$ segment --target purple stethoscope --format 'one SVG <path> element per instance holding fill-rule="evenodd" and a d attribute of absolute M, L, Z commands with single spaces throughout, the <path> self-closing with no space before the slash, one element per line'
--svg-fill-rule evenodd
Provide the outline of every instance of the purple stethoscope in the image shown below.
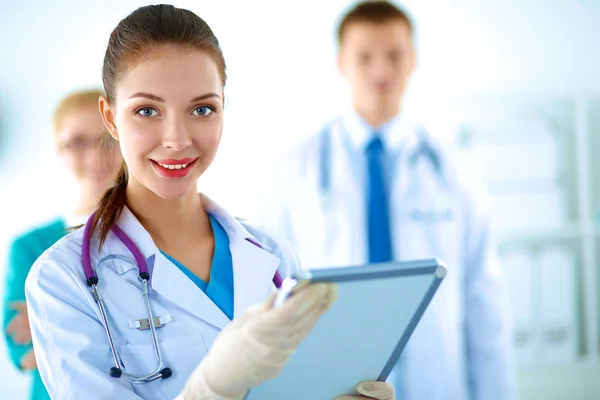
<path fill-rule="evenodd" d="M 172 376 L 172 369 L 163 366 L 163 361 L 157 338 L 155 323 L 149 321 L 155 321 L 150 304 L 148 283 L 151 277 L 146 260 L 139 249 L 127 234 L 116 225 L 111 226 L 111 231 L 127 248 L 133 256 L 137 265 L 142 286 L 142 291 L 147 313 L 147 324 L 151 332 L 153 346 L 157 364 L 153 372 L 144 376 L 135 376 L 124 371 L 118 352 L 113 340 L 110 325 L 108 321 L 106 308 L 98 287 L 99 280 L 94 271 L 91 264 L 91 226 L 96 213 L 94 212 L 88 219 L 84 229 L 82 247 L 82 263 L 86 281 L 99 308 L 103 324 L 107 335 L 115 366 L 110 368 L 109 375 L 115 378 L 125 377 L 129 382 L 136 384 L 148 383 L 158 379 L 166 379 Z M 108 260 L 117 259 L 132 263 L 131 259 L 118 255 L 108 255 L 98 262 L 97 266 Z M 277 288 L 281 288 L 283 279 L 277 270 L 273 278 L 273 282 Z M 262 248 L 259 243 L 247 238 L 250 243 Z"/>

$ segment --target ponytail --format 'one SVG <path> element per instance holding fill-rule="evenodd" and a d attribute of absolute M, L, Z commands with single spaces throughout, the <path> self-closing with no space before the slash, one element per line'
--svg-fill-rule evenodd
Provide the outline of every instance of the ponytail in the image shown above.
<path fill-rule="evenodd" d="M 124 161 L 113 186 L 107 190 L 99 201 L 99 205 L 90 230 L 90 236 L 98 226 L 100 241 L 99 248 L 102 247 L 112 227 L 117 221 L 126 202 L 126 190 L 128 179 L 128 171 Z"/>

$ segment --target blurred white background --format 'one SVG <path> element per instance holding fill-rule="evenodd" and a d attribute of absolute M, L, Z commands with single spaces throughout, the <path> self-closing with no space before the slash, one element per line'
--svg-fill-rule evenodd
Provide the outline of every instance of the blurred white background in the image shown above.
<path fill-rule="evenodd" d="M 498 163 L 482 169 L 497 205 L 502 250 L 518 301 L 518 335 L 521 345 L 520 389 L 523 399 L 600 399 L 598 340 L 597 252 L 599 245 L 596 217 L 600 212 L 600 168 L 592 149 L 600 147 L 600 23 L 600 0 L 407 0 L 402 3 L 415 19 L 419 64 L 406 101 L 407 107 L 437 128 L 434 132 Z M 268 158 L 276 151 L 314 132 L 325 120 L 348 106 L 348 91 L 335 69 L 335 25 L 351 1 L 191 0 L 171 3 L 192 10 L 208 21 L 221 42 L 228 66 L 227 103 L 224 138 L 214 166 L 201 181 L 201 189 L 238 216 L 251 214 L 247 201 Z M 55 160 L 50 115 L 59 98 L 73 89 L 101 85 L 100 71 L 108 36 L 119 20 L 146 1 L 132 0 L 76 1 L 0 1 L 0 171 L 1 202 L 0 213 L 0 259 L 6 260 L 6 244 L 15 233 L 61 212 L 71 203 L 73 185 L 54 179 L 62 171 Z M 24 399 L 28 383 L 7 361 L 5 348 L 0 345 L 0 382 L 3 398 Z M 549 323 L 568 338 L 557 351 L 544 346 L 543 339 L 543 314 L 565 316 Z M 4 262 L 0 264 L 0 276 L 4 277 Z M 513 155 L 508 164 L 502 154 Z"/>

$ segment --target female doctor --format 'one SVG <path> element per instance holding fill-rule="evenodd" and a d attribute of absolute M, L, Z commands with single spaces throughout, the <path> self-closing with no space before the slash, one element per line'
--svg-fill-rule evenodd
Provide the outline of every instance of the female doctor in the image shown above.
<path fill-rule="evenodd" d="M 192 12 L 167 5 L 141 7 L 121 21 L 111 35 L 103 64 L 103 79 L 106 95 L 99 100 L 100 113 L 111 136 L 119 142 L 124 161 L 114 186 L 108 190 L 85 227 L 67 236 L 43 254 L 34 265 L 26 283 L 26 290 L 34 345 L 41 376 L 52 398 L 65 399 L 242 399 L 252 387 L 275 376 L 335 297 L 335 288 L 329 285 L 316 285 L 300 292 L 279 308 L 272 308 L 274 285 L 298 266 L 292 254 L 280 243 L 250 227 L 244 226 L 204 195 L 197 194 L 197 180 L 210 165 L 218 148 L 223 124 L 223 90 L 225 83 L 225 63 L 217 40 L 208 25 Z M 381 382 L 358 383 L 359 398 L 394 399 L 393 387 Z"/>

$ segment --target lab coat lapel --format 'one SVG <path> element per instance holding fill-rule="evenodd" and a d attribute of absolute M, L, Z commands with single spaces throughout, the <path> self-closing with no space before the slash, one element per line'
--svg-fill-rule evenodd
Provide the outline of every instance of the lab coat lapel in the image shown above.
<path fill-rule="evenodd" d="M 173 303 L 199 318 L 218 328 L 223 329 L 230 321 L 227 317 L 213 301 L 199 288 L 178 268 L 160 252 L 157 252 L 151 284 L 153 289 Z"/>
<path fill-rule="evenodd" d="M 410 161 L 411 156 L 415 154 L 419 141 L 417 127 L 413 126 L 412 128 L 405 128 L 410 130 L 406 133 L 400 146 L 400 154 L 399 158 L 394 167 L 391 191 L 391 195 L 392 213 L 395 208 L 401 208 L 412 185 L 418 184 L 414 179 L 414 167 Z M 392 219 L 397 221 L 399 219 Z"/>
<path fill-rule="evenodd" d="M 226 315 L 178 268 L 160 252 L 149 234 L 129 209 L 125 207 L 122 212 L 118 222 L 119 227 L 131 238 L 147 260 L 154 258 L 154 263 L 148 265 L 151 272 L 151 288 L 176 305 L 212 325 L 221 329 L 230 322 Z M 118 241 L 120 253 L 128 254 L 127 249 Z"/>
<path fill-rule="evenodd" d="M 234 298 L 234 318 L 241 316 L 250 306 L 261 303 L 266 299 L 273 287 L 273 278 L 280 263 L 280 259 L 265 250 L 265 246 L 249 233 L 241 223 L 205 195 L 201 195 L 203 207 L 215 218 L 224 229 L 229 237 L 233 268 Z"/>
<path fill-rule="evenodd" d="M 280 262 L 278 258 L 262 248 L 262 244 L 245 229 L 242 224 L 206 196 L 200 195 L 203 206 L 224 228 L 229 238 L 232 258 L 234 281 L 234 318 L 240 316 L 249 306 L 263 302 L 273 287 L 273 279 Z M 118 224 L 136 244 L 146 259 L 154 258 L 154 265 L 148 267 L 152 270 L 151 281 L 151 288 L 176 305 L 219 329 L 223 329 L 230 321 L 220 308 L 178 268 L 159 251 L 149 234 L 130 211 L 125 206 L 119 220 Z M 121 249 L 123 253 L 127 249 Z"/>
<path fill-rule="evenodd" d="M 357 177 L 354 173 L 355 169 L 344 142 L 343 129 L 338 123 L 331 131 L 332 148 L 331 157 L 331 207 L 324 212 L 325 229 L 327 233 L 325 240 L 325 254 L 329 254 L 325 263 L 333 265 L 348 265 L 363 262 L 366 256 L 366 250 L 363 232 L 365 224 L 364 203 L 362 196 L 362 188 L 357 182 Z"/>
<path fill-rule="evenodd" d="M 234 318 L 240 317 L 250 306 L 261 303 L 266 299 L 273 287 L 273 278 L 280 263 L 279 259 L 241 236 L 233 238 L 230 244 L 230 248 L 232 256 L 234 279 Z"/>

